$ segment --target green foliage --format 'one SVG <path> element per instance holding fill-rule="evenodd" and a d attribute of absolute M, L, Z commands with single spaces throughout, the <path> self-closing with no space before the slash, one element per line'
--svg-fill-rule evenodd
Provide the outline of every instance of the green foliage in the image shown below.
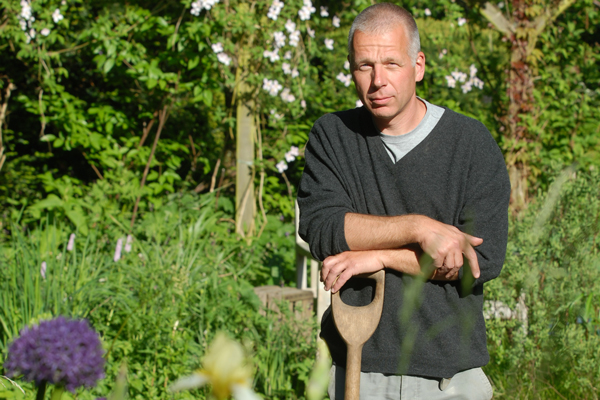
<path fill-rule="evenodd" d="M 526 213 L 512 221 L 506 262 L 500 277 L 486 285 L 486 297 L 502 301 L 515 310 L 519 297 L 523 296 L 528 309 L 528 327 L 515 320 L 488 320 L 488 345 L 492 360 L 485 370 L 492 377 L 498 398 L 516 399 L 593 398 L 600 378 L 597 361 L 600 356 L 600 267 L 600 175 L 597 168 L 588 171 L 567 170 L 557 177 L 547 196 L 538 196 L 538 202 L 531 204 Z"/>
<path fill-rule="evenodd" d="M 267 248 L 256 244 L 250 245 L 230 234 L 232 226 L 224 211 L 215 211 L 215 195 L 197 196 L 174 196 L 158 210 L 144 214 L 134 232 L 131 252 L 123 250 L 119 261 L 114 261 L 116 241 L 126 235 L 117 222 L 107 222 L 92 229 L 86 237 L 77 237 L 72 251 L 66 250 L 69 234 L 68 225 L 55 217 L 55 224 L 49 220 L 33 229 L 24 231 L 17 225 L 12 226 L 10 237 L 4 239 L 0 264 L 0 350 L 4 360 L 8 345 L 22 327 L 42 318 L 63 315 L 88 319 L 102 337 L 108 362 L 106 378 L 92 391 L 79 393 L 77 398 L 90 399 L 108 394 L 123 362 L 128 366 L 129 399 L 165 398 L 169 384 L 199 367 L 200 359 L 217 331 L 226 331 L 246 345 L 254 356 L 256 388 L 271 398 L 288 399 L 302 397 L 316 350 L 316 325 L 314 321 L 298 321 L 289 312 L 280 316 L 261 313 L 261 303 L 254 293 L 251 281 L 256 282 L 269 274 L 264 258 L 288 259 L 278 252 L 290 253 L 289 246 Z M 173 397 L 184 399 L 205 393 L 201 389 L 198 393 L 182 392 Z M 45 278 L 40 271 L 42 260 L 46 262 Z M 27 393 L 33 393 L 32 385 L 24 385 Z M 281 236 L 293 243 L 293 237 Z M 283 243 L 279 237 L 271 243 Z M 0 398 L 6 393 L 0 387 Z M 7 388 L 14 395 L 17 389 Z M 286 230 L 282 223 L 278 230 Z"/>

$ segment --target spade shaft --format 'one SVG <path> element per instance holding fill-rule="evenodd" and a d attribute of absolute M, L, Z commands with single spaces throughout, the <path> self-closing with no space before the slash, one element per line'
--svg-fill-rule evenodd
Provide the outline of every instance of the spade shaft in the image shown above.
<path fill-rule="evenodd" d="M 351 306 L 342 302 L 339 291 L 332 295 L 332 312 L 335 324 L 342 338 L 345 342 L 347 346 L 347 356 L 345 386 L 345 400 L 359 400 L 362 350 L 364 343 L 371 337 L 378 325 L 382 314 L 384 293 L 385 272 L 381 270 L 374 273 L 357 275 L 357 277 L 372 279 L 376 282 L 375 295 L 373 301 L 369 304 L 365 306 Z"/>

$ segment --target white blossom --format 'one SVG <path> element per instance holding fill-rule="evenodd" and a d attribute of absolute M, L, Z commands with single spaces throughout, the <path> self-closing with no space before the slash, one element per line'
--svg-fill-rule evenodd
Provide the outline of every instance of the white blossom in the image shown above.
<path fill-rule="evenodd" d="M 341 27 L 340 26 L 340 18 L 336 16 L 334 16 L 332 20 L 332 25 L 337 28 Z"/>
<path fill-rule="evenodd" d="M 284 33 L 280 31 L 277 31 L 273 33 L 274 44 L 275 48 L 280 48 L 284 46 L 285 44 L 286 37 Z"/>
<path fill-rule="evenodd" d="M 202 8 L 200 1 L 196 1 L 196 2 L 191 3 L 191 8 L 190 13 L 195 16 L 199 16 L 200 12 L 201 12 Z"/>
<path fill-rule="evenodd" d="M 431 12 L 429 8 L 426 8 L 424 11 L 425 16 L 431 16 Z"/>
<path fill-rule="evenodd" d="M 222 52 L 217 54 L 217 58 L 219 62 L 223 63 L 224 65 L 229 66 L 231 59 L 232 58 L 225 53 Z"/>
<path fill-rule="evenodd" d="M 474 64 L 471 64 L 470 68 L 469 69 L 470 73 L 470 77 L 473 78 L 476 76 L 478 70 Z"/>
<path fill-rule="evenodd" d="M 453 70 L 455 71 L 451 72 L 452 77 L 457 81 L 458 81 L 462 83 L 466 82 L 467 74 L 457 70 Z"/>
<path fill-rule="evenodd" d="M 47 28 L 43 28 L 40 32 L 40 34 L 44 36 L 48 36 L 50 33 L 51 32 L 50 29 Z"/>
<path fill-rule="evenodd" d="M 35 29 L 31 28 L 28 33 L 30 38 L 33 39 L 35 38 L 36 34 L 36 33 Z"/>
<path fill-rule="evenodd" d="M 333 48 L 334 40 L 328 38 L 324 40 L 325 47 L 330 50 L 331 50 L 335 49 Z"/>
<path fill-rule="evenodd" d="M 301 32 L 299 30 L 295 30 L 297 31 L 292 32 L 289 37 L 289 42 L 290 46 L 295 47 L 297 47 L 298 44 L 300 39 Z"/>
<path fill-rule="evenodd" d="M 442 59 L 447 53 L 447 49 L 442 49 L 441 53 L 440 51 L 438 58 L 439 56 L 439 59 Z"/>
<path fill-rule="evenodd" d="M 296 99 L 294 95 L 292 94 L 291 93 L 289 88 L 284 88 L 281 93 L 280 97 L 281 97 L 283 101 L 291 103 L 292 102 Z"/>
<path fill-rule="evenodd" d="M 292 52 L 290 51 L 286 51 L 286 53 L 284 55 L 284 59 L 289 60 L 292 58 Z"/>
<path fill-rule="evenodd" d="M 286 62 L 282 63 L 282 69 L 284 73 L 284 74 L 288 75 L 291 74 L 291 67 L 289 63 L 284 63 Z"/>
<path fill-rule="evenodd" d="M 356 102 L 356 108 L 362 107 L 363 105 L 362 101 L 359 98 Z"/>
<path fill-rule="evenodd" d="M 271 51 L 269 50 L 265 50 L 263 53 L 263 57 L 268 58 L 269 58 L 272 63 L 279 60 L 280 58 L 278 53 L 278 49 L 276 49 Z"/>
<path fill-rule="evenodd" d="M 53 12 L 52 16 L 54 23 L 57 23 L 63 19 L 64 19 L 64 17 L 61 13 L 59 9 L 58 8 Z"/>
<path fill-rule="evenodd" d="M 467 21 L 466 19 L 461 17 L 460 19 L 459 17 L 457 22 L 459 27 L 465 24 Z"/>
<path fill-rule="evenodd" d="M 275 120 L 279 120 L 283 118 L 283 115 L 278 113 L 277 114 L 275 109 L 271 109 L 270 112 L 270 113 Z M 287 170 L 287 166 L 286 164 L 286 168 Z"/>
<path fill-rule="evenodd" d="M 293 33 L 296 29 L 296 24 L 292 21 L 289 19 L 288 19 L 285 25 L 286 30 L 290 33 Z"/>
<path fill-rule="evenodd" d="M 456 85 L 456 79 L 451 76 L 448 75 L 444 77 L 447 81 L 447 86 L 451 88 L 454 88 Z"/>
<path fill-rule="evenodd" d="M 321 17 L 327 17 L 329 16 L 328 9 L 327 7 L 321 6 L 320 9 L 320 13 Z"/>
<path fill-rule="evenodd" d="M 294 78 L 298 77 L 299 75 L 299 73 L 297 69 L 295 68 L 293 69 L 292 69 L 291 73 L 291 77 Z"/>
<path fill-rule="evenodd" d="M 303 2 L 303 6 L 298 12 L 298 14 L 301 20 L 306 21 L 306 20 L 310 20 L 311 16 L 316 10 L 313 6 L 311 0 L 304 0 Z"/>
<path fill-rule="evenodd" d="M 67 243 L 67 248 L 66 248 L 69 252 L 73 251 L 74 247 L 74 243 L 76 235 L 73 233 L 72 233 L 69 238 L 68 245 Z"/>
<path fill-rule="evenodd" d="M 198 16 L 200 13 L 202 9 L 210 10 L 211 8 L 219 2 L 219 0 L 197 0 L 191 4 L 192 9 L 191 9 L 190 13 L 193 15 Z"/>
<path fill-rule="evenodd" d="M 276 169 L 277 169 L 279 173 L 283 173 L 284 171 L 288 169 L 288 167 L 285 161 L 283 161 L 283 160 L 276 164 Z"/>
<path fill-rule="evenodd" d="M 467 93 L 472 89 L 472 80 L 469 80 L 469 81 L 462 85 L 461 86 L 462 92 L 466 94 Z"/>
<path fill-rule="evenodd" d="M 301 100 L 301 101 L 300 103 L 302 108 L 306 108 L 306 102 L 305 100 Z"/>
<path fill-rule="evenodd" d="M 480 89 L 480 90 L 483 89 L 484 82 L 480 79 L 476 77 L 474 77 L 473 79 L 472 77 L 473 86 L 474 86 Z"/>
<path fill-rule="evenodd" d="M 342 72 L 341 72 L 336 76 L 336 80 L 337 79 L 341 82 L 347 87 L 351 84 L 352 80 L 352 78 L 350 74 L 345 74 Z"/>
<path fill-rule="evenodd" d="M 289 163 L 294 161 L 296 157 L 293 155 L 289 153 L 291 152 L 286 152 L 284 156 L 286 161 Z"/>
<path fill-rule="evenodd" d="M 216 54 L 223 52 L 224 49 L 222 43 L 220 42 L 219 42 L 212 44 L 211 47 L 214 53 L 218 53 Z"/>
<path fill-rule="evenodd" d="M 116 247 L 113 259 L 114 262 L 120 261 L 122 249 L 123 245 L 123 239 L 121 238 L 120 237 L 117 241 Z"/>
<path fill-rule="evenodd" d="M 344 69 L 349 70 L 350 68 L 350 64 L 348 60 L 346 60 L 344 64 Z"/>
<path fill-rule="evenodd" d="M 20 21 L 19 19 L 20 26 L 23 31 L 26 31 L 27 29 L 27 21 L 21 19 Z"/>
<path fill-rule="evenodd" d="M 308 35 L 312 38 L 316 37 L 315 36 L 315 30 L 314 30 L 309 27 L 306 28 Z"/>
<path fill-rule="evenodd" d="M 276 21 L 281 11 L 284 6 L 284 3 L 279 0 L 274 0 L 269 9 L 267 16 L 269 18 Z"/>
<path fill-rule="evenodd" d="M 276 96 L 283 87 L 282 86 L 277 80 L 270 80 L 264 77 L 263 82 L 263 89 L 268 92 L 272 96 Z"/>
<path fill-rule="evenodd" d="M 287 152 L 295 157 L 298 157 L 299 155 L 299 148 L 296 146 L 291 146 L 289 152 Z"/>
<path fill-rule="evenodd" d="M 500 2 L 496 5 L 501 9 L 505 8 L 504 7 L 504 2 Z"/>
<path fill-rule="evenodd" d="M 28 21 L 32 16 L 32 12 L 30 3 L 27 1 L 21 1 L 21 7 L 22 7 L 21 11 L 20 16 L 23 20 Z"/>
<path fill-rule="evenodd" d="M 47 278 L 46 277 L 47 264 L 44 260 L 41 264 L 40 273 L 43 279 Z"/>

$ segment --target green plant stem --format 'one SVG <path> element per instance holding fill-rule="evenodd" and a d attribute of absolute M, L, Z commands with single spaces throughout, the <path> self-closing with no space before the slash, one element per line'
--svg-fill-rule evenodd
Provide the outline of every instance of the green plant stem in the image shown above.
<path fill-rule="evenodd" d="M 62 386 L 55 386 L 55 387 L 52 394 L 51 400 L 60 400 L 64 391 L 64 387 Z"/>
<path fill-rule="evenodd" d="M 46 381 L 42 381 L 38 387 L 37 395 L 36 396 L 36 400 L 43 400 L 45 396 L 45 394 L 47 383 Z"/>

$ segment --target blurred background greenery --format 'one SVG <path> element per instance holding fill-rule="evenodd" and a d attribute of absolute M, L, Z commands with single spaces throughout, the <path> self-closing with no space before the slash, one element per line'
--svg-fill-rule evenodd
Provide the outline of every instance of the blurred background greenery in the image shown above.
<path fill-rule="evenodd" d="M 346 34 L 353 19 L 370 1 L 314 1 L 307 20 L 298 13 L 307 2 L 290 0 L 275 14 L 272 1 L 156 1 L 0 0 L 0 327 L 1 360 L 5 359 L 8 344 L 26 324 L 59 315 L 87 318 L 100 333 L 107 350 L 107 378 L 93 391 L 76 394 L 83 399 L 107 396 L 122 363 L 127 362 L 130 398 L 203 398 L 204 390 L 167 395 L 168 384 L 195 369 L 211 338 L 221 329 L 240 340 L 254 354 L 256 390 L 267 398 L 303 398 L 316 349 L 317 321 L 299 321 L 292 315 L 264 314 L 252 288 L 267 284 L 295 286 L 293 203 L 303 166 L 303 149 L 313 122 L 324 113 L 355 107 L 357 98 L 346 67 Z M 398 2 L 416 16 L 427 61 L 426 77 L 416 90 L 421 97 L 483 121 L 504 153 L 513 188 L 509 245 L 503 275 L 486 286 L 486 298 L 501 301 L 514 309 L 520 298 L 529 309 L 528 321 L 490 319 L 487 327 L 492 360 L 486 368 L 499 398 L 598 398 L 600 317 L 599 312 L 600 152 L 600 4 L 597 0 L 427 1 Z M 133 248 L 114 261 L 118 239 L 124 247 L 130 234 Z M 0 398 L 20 397 L 18 389 L 0 386 Z M 284 32 L 287 41 L 279 47 L 273 33 Z M 73 250 L 67 250 L 70 234 L 76 234 Z M 275 51 L 279 59 L 264 52 Z"/>

